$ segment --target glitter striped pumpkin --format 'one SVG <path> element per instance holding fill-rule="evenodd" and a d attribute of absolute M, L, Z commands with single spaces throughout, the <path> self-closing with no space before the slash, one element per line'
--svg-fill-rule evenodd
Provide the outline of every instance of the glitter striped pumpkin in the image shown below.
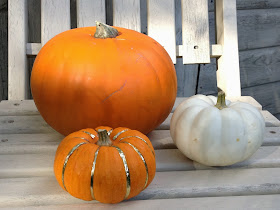
<path fill-rule="evenodd" d="M 57 180 L 61 187 L 73 196 L 85 200 L 97 200 L 103 203 L 117 203 L 123 200 L 129 199 L 137 195 L 149 185 L 154 178 L 156 167 L 154 150 L 152 145 L 147 136 L 138 131 L 120 127 L 113 130 L 109 127 L 102 126 L 95 129 L 84 129 L 73 133 L 64 138 L 58 147 L 55 158 L 54 165 L 54 172 Z"/>

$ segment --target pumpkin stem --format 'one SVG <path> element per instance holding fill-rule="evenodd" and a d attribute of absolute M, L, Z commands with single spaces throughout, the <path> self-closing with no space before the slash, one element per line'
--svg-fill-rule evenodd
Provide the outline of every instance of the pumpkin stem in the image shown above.
<path fill-rule="evenodd" d="M 110 38 L 115 38 L 119 34 L 117 29 L 114 28 L 110 26 L 103 23 L 101 23 L 97 21 L 96 22 L 96 31 L 94 35 L 95 38 L 99 38 L 103 39 Z"/>
<path fill-rule="evenodd" d="M 226 103 L 225 96 L 225 92 L 219 88 L 218 89 L 218 93 L 217 104 L 214 106 L 216 107 L 221 110 L 221 109 L 226 108 L 227 108 Z"/>
<path fill-rule="evenodd" d="M 103 129 L 100 129 L 97 131 L 99 139 L 97 142 L 97 145 L 102 146 L 108 146 L 112 145 L 112 142 L 109 137 L 108 134 L 107 130 Z"/>

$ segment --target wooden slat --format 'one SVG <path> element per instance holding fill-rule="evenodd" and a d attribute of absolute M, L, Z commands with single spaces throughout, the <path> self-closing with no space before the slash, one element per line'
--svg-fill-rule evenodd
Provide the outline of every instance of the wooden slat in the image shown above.
<path fill-rule="evenodd" d="M 175 30 L 175 3 L 174 1 L 166 0 L 149 0 L 147 3 L 147 12 L 148 17 L 147 19 L 148 35 L 153 38 L 161 44 L 169 54 L 174 64 L 175 62 L 176 64 L 176 42 L 175 35 L 176 37 Z"/>
<path fill-rule="evenodd" d="M 162 199 L 198 197 L 221 196 L 259 195 L 268 194 L 280 194 L 280 168 L 268 168 L 264 169 L 260 168 L 258 169 L 249 169 L 219 170 L 187 171 L 157 172 L 153 181 L 147 189 L 131 200 Z M 6 189 L 0 191 L 0 207 L 6 207 L 36 205 L 48 205 L 81 203 L 85 203 L 85 202 L 72 197 L 60 187 L 54 177 L 49 177 L 16 178 L 6 179 L 0 179 L 0 189 Z"/>
<path fill-rule="evenodd" d="M 113 25 L 130 29 L 135 30 L 139 32 L 141 31 L 140 9 L 140 0 L 113 0 Z"/>
<path fill-rule="evenodd" d="M 182 0 L 182 31 L 183 53 L 183 64 L 200 63 L 210 63 L 210 52 L 209 33 L 208 10 L 208 0 L 198 0 L 194 1 Z"/>
<path fill-rule="evenodd" d="M 50 39 L 56 35 L 62 32 L 70 29 L 70 0 L 41 0 L 41 40 L 42 46 Z"/>
<path fill-rule="evenodd" d="M 77 0 L 77 26 L 80 27 L 95 26 L 95 21 L 100 21 L 98 22 L 106 23 L 105 5 L 105 1 L 103 0 Z"/>
<path fill-rule="evenodd" d="M 26 49 L 27 37 L 28 33 L 27 4 L 27 0 L 9 0 L 8 3 L 8 64 L 8 100 L 14 100 L 27 99 L 28 95 L 28 90 L 29 82 L 27 64 Z"/>
<path fill-rule="evenodd" d="M 191 160 L 186 157 L 177 149 L 167 149 L 155 150 L 156 160 L 156 172 L 173 171 L 182 171 L 205 170 L 220 170 L 243 168 L 275 168 L 279 167 L 280 163 L 280 146 L 268 146 L 266 147 L 262 147 L 247 160 L 230 166 L 224 167 L 209 167 L 196 162 Z M 0 155 L 0 178 L 18 178 L 22 177 L 45 176 L 53 176 L 53 165 L 56 149 L 55 149 L 45 154 L 35 153 L 37 154 L 14 154 Z"/>
<path fill-rule="evenodd" d="M 51 133 L 55 131 L 43 120 L 43 118 L 39 115 L 30 115 L 26 116 L 24 115 L 22 116 L 0 116 L 0 133 L 5 134 L 17 134 L 38 133 Z M 267 111 L 261 111 L 261 112 L 265 119 L 266 127 L 276 127 L 280 126 L 280 121 L 270 113 Z M 173 113 L 171 113 L 161 125 L 156 128 L 156 130 L 169 130 L 170 126 L 170 121 L 172 117 Z"/>
<path fill-rule="evenodd" d="M 26 54 L 29 55 L 37 55 L 41 49 L 42 48 L 41 43 L 27 43 L 26 46 Z"/>
<path fill-rule="evenodd" d="M 236 0 L 227 1 L 225 0 L 216 0 L 216 30 L 217 44 L 223 45 L 223 55 L 217 59 L 218 68 L 217 73 L 217 86 L 223 90 L 224 90 L 228 97 L 236 97 L 241 96 L 240 76 L 239 67 L 238 41 L 237 27 L 236 4 Z"/>
<path fill-rule="evenodd" d="M 278 209 L 280 205 L 279 193 L 275 195 L 265 195 L 243 196 L 237 196 L 215 197 L 191 198 L 164 199 L 148 200 L 138 200 L 123 202 L 117 204 L 111 205 L 99 203 L 76 204 L 54 205 L 51 204 L 46 206 L 28 206 L 29 210 L 36 209 L 43 210 L 47 209 L 58 210 L 74 210 L 78 209 L 89 210 L 95 209 L 102 210 L 143 210 L 143 206 L 147 210 L 153 210 L 158 209 L 162 210 L 179 209 L 198 209 L 202 210 L 217 209 L 225 209 L 229 210 L 244 209 L 248 210 L 265 209 Z M 14 209 L 23 209 L 19 207 Z"/>
<path fill-rule="evenodd" d="M 64 137 L 64 136 L 56 132 L 48 133 L 42 134 L 44 133 L 34 134 L 0 134 L 0 154 L 29 154 L 40 153 L 40 154 L 47 153 L 45 154 L 55 151 L 58 145 Z M 155 150 L 166 149 L 177 149 L 170 135 L 170 130 L 155 130 L 147 135 L 151 141 L 153 146 Z M 265 136 L 264 141 L 262 146 L 280 146 L 280 127 L 269 127 L 265 129 Z"/>
<path fill-rule="evenodd" d="M 35 105 L 33 100 L 4 100 L 0 102 L 0 116 L 4 116 L 25 115 L 34 115 L 39 114 L 39 113 Z M 233 98 L 229 100 L 235 101 L 237 100 L 248 103 L 254 106 L 260 110 L 262 109 L 262 106 L 253 98 L 249 96 L 241 96 L 243 97 Z M 178 105 L 188 98 L 186 97 L 177 97 L 174 105 L 171 112 L 174 112 Z"/>

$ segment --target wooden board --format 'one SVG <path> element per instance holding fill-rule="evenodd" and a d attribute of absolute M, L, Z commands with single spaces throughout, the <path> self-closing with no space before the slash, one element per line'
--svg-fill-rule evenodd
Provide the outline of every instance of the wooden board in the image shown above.
<path fill-rule="evenodd" d="M 105 5 L 105 1 L 103 0 L 94 0 L 96 1 L 88 0 L 77 0 L 77 26 L 80 27 L 95 26 L 95 21 L 100 21 L 98 22 L 106 23 Z"/>
<path fill-rule="evenodd" d="M 259 168 L 257 169 L 245 169 L 223 170 L 210 170 L 188 171 L 157 172 L 153 181 L 146 190 L 142 191 L 139 195 L 131 199 L 132 200 L 163 199 L 218 196 L 228 196 L 261 195 L 266 194 L 268 195 L 280 193 L 280 168 Z M 60 187 L 54 177 L 48 177 L 14 178 L 0 179 L 0 189 L 5 189 L 4 191 L 0 191 L 0 207 L 10 207 L 34 205 L 51 205 L 81 203 L 89 203 L 78 199 L 71 196 Z"/>
<path fill-rule="evenodd" d="M 4 100 L 0 102 L 0 116 L 11 116 L 18 115 L 16 116 L 27 115 L 38 115 L 39 113 L 37 109 L 33 100 L 15 100 L 7 101 L 9 100 Z M 260 110 L 262 109 L 262 106 L 253 98 L 249 96 L 241 96 L 243 97 L 236 98 L 231 101 L 235 101 L 237 100 L 248 103 L 254 106 Z M 178 105 L 182 102 L 188 98 L 186 97 L 177 97 L 174 105 L 171 112 L 174 112 Z"/>
<path fill-rule="evenodd" d="M 272 48 L 267 48 L 251 50 L 242 51 L 239 53 L 240 61 L 240 72 L 241 84 L 242 88 L 250 87 L 263 84 L 280 81 L 280 77 L 279 70 L 280 62 L 278 58 L 280 57 L 280 47 L 270 47 Z"/>
<path fill-rule="evenodd" d="M 39 133 L 51 133 L 55 131 L 43 120 L 43 118 L 39 115 L 31 115 L 29 116 L 0 116 L 0 133 L 5 134 L 13 134 L 11 133 L 18 134 Z M 265 119 L 266 126 L 271 127 L 276 127 L 280 126 L 280 123 L 277 118 L 276 118 L 267 111 L 261 111 L 261 112 Z M 173 114 L 171 113 L 162 124 L 157 127 L 156 130 L 169 130 L 170 126 L 170 121 L 172 117 Z"/>
<path fill-rule="evenodd" d="M 243 196 L 230 196 L 220 197 L 186 198 L 165 199 L 147 200 L 136 200 L 112 205 L 97 203 L 78 204 L 54 205 L 51 204 L 46 206 L 27 206 L 30 210 L 34 209 L 45 210 L 43 209 L 62 210 L 69 210 L 76 209 L 89 210 L 93 209 L 106 210 L 142 210 L 144 206 L 146 210 L 153 210 L 155 209 L 168 210 L 176 208 L 177 209 L 192 209 L 209 210 L 210 207 L 215 207 L 215 209 L 225 209 L 229 210 L 244 209 L 248 210 L 263 209 L 276 209 L 280 206 L 279 193 L 274 195 L 265 195 Z M 17 207 L 14 209 L 21 209 L 23 208 Z"/>
<path fill-rule="evenodd" d="M 216 30 L 217 44 L 223 45 L 223 55 L 217 59 L 217 86 L 223 90 L 228 96 L 232 97 L 236 97 L 241 96 L 240 74 L 239 69 L 239 56 L 238 51 L 237 28 L 236 5 L 236 1 L 233 0 L 231 1 L 216 0 L 216 11 L 215 15 L 216 19 Z"/>
<path fill-rule="evenodd" d="M 280 90 L 279 85 L 280 87 L 280 81 L 276 81 L 278 82 L 274 82 L 256 86 L 243 88 L 242 90 L 242 94 L 246 95 L 250 95 L 252 96 L 258 101 L 262 103 L 263 109 L 267 110 L 271 113 L 279 113 L 280 111 L 280 106 L 277 106 L 280 104 L 280 100 L 279 96 L 280 94 Z"/>
<path fill-rule="evenodd" d="M 182 9 L 182 33 L 183 55 L 183 64 L 204 63 L 210 63 L 209 33 L 208 10 L 208 5 L 207 0 L 201 0 L 191 1 L 183 0 L 181 5 Z"/>
<path fill-rule="evenodd" d="M 41 0 L 41 40 L 42 46 L 50 39 L 56 35 L 62 32 L 70 29 L 70 0 Z"/>
<path fill-rule="evenodd" d="M 149 0 L 147 3 L 147 22 L 148 35 L 158 41 L 165 49 L 169 54 L 174 64 L 175 62 L 176 64 L 176 51 L 175 28 L 175 3 L 174 1 L 166 0 Z"/>
<path fill-rule="evenodd" d="M 8 1 L 8 26 L 9 30 L 8 35 L 8 43 L 9 41 L 8 50 L 8 99 L 11 100 L 23 99 L 27 99 L 28 95 L 28 88 L 29 84 L 27 64 L 26 50 L 26 46 L 28 34 L 27 4 L 27 0 L 17 0 L 15 1 Z"/>
<path fill-rule="evenodd" d="M 113 0 L 113 25 L 130 29 L 140 32 L 141 28 L 140 8 L 140 0 Z"/>
<path fill-rule="evenodd" d="M 6 155 L 13 154 L 24 154 L 47 153 L 55 151 L 58 145 L 64 137 L 64 136 L 56 132 L 51 133 L 25 134 L 0 134 L 0 154 Z M 170 135 L 170 130 L 155 130 L 147 135 L 151 141 L 153 146 L 155 150 L 164 149 L 175 149 L 177 148 L 174 143 Z M 265 136 L 263 146 L 275 146 L 280 145 L 280 127 L 267 127 L 265 130 Z"/>
<path fill-rule="evenodd" d="M 261 9 L 266 9 L 279 8 L 280 6 L 280 2 L 277 0 L 237 0 L 237 9 L 240 10 L 244 10 Z M 209 11 L 214 11 L 214 1 L 212 0 L 208 0 Z"/>
<path fill-rule="evenodd" d="M 251 157 L 247 160 L 230 166 L 224 167 L 209 167 L 201 164 L 197 162 L 191 160 L 186 157 L 177 149 L 161 149 L 155 151 L 156 161 L 156 172 L 173 171 L 181 171 L 204 170 L 222 170 L 248 168 L 275 168 L 279 167 L 280 163 L 280 149 L 279 145 L 277 146 L 268 146 L 262 147 Z M 44 154 L 39 153 L 33 154 L 7 154 L 5 155 L 1 154 L 0 165 L 1 170 L 0 173 L 0 179 L 5 178 L 18 178 L 22 177 L 45 176 L 53 176 L 53 165 L 56 149 L 56 148 Z"/>

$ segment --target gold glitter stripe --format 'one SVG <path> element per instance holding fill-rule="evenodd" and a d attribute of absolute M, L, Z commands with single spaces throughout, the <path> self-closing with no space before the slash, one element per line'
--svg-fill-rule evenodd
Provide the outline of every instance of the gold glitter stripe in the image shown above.
<path fill-rule="evenodd" d="M 113 140 L 116 140 L 120 134 L 124 133 L 125 132 L 129 130 L 127 129 L 125 129 L 116 134 L 113 138 Z"/>
<path fill-rule="evenodd" d="M 113 130 L 112 128 L 111 130 L 107 131 L 108 135 L 109 136 L 110 136 Z"/>
<path fill-rule="evenodd" d="M 145 184 L 143 188 L 143 189 L 147 186 L 149 174 L 148 171 L 148 167 L 146 162 L 142 154 L 141 153 L 135 146 L 128 142 L 124 141 L 121 143 L 125 143 L 130 145 L 138 154 L 143 162 L 145 166 L 146 172 L 146 177 Z"/>
<path fill-rule="evenodd" d="M 95 153 L 94 158 L 94 159 L 91 172 L 91 184 L 90 188 L 92 199 L 95 200 L 94 192 L 93 191 L 94 178 L 94 174 L 97 158 L 100 147 L 99 146 Z"/>
<path fill-rule="evenodd" d="M 66 157 L 63 165 L 62 174 L 62 182 L 65 189 L 67 192 L 67 190 L 65 186 L 64 179 L 64 175 L 67 164 L 70 157 L 76 149 L 80 147 L 82 145 L 87 143 L 85 142 L 81 142 L 83 143 L 80 143 L 73 147 L 71 151 L 70 151 Z"/>
<path fill-rule="evenodd" d="M 81 137 L 74 137 L 72 138 L 76 138 L 84 140 L 90 143 L 90 141 L 85 138 Z"/>
<path fill-rule="evenodd" d="M 125 155 L 121 149 L 120 148 L 116 146 L 111 146 L 117 149 L 121 158 L 123 162 L 126 175 L 126 194 L 124 198 L 125 199 L 129 196 L 130 192 L 131 185 L 130 184 L 130 174 L 129 170 L 125 156 Z"/>
<path fill-rule="evenodd" d="M 155 156 L 153 149 L 150 147 L 146 140 L 138 136 L 127 136 L 122 138 L 118 141 L 121 141 L 127 138 L 131 138 L 134 137 L 139 139 L 146 143 L 149 148 L 154 156 Z"/>
<path fill-rule="evenodd" d="M 93 140 L 95 137 L 95 135 L 90 133 L 91 132 L 86 131 L 82 131 L 85 133 L 89 135 L 90 135 L 90 136 Z"/>

